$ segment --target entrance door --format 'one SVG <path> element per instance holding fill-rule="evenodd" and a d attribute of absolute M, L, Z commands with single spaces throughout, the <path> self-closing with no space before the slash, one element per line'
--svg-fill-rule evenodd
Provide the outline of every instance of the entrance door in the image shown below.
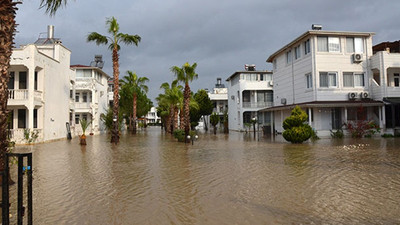
<path fill-rule="evenodd" d="M 331 110 L 332 116 L 331 115 L 332 121 L 332 129 L 340 129 L 342 125 L 341 120 L 341 108 L 334 108 Z"/>

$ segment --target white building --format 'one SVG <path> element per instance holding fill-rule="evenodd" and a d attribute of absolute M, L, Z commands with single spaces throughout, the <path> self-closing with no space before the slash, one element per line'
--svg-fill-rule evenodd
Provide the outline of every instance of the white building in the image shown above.
<path fill-rule="evenodd" d="M 273 105 L 273 91 L 272 72 L 266 71 L 255 71 L 255 65 L 245 65 L 245 71 L 239 71 L 234 73 L 226 80 L 228 83 L 228 106 L 229 110 L 228 115 L 229 125 L 229 129 L 238 131 L 246 129 L 245 125 L 250 123 L 253 118 L 256 118 L 260 126 L 266 126 L 270 125 L 271 115 L 270 117 L 270 112 L 263 112 L 257 113 L 259 110 Z"/>
<path fill-rule="evenodd" d="M 372 55 L 372 37 L 375 33 L 367 32 L 349 32 L 310 30 L 301 35 L 268 57 L 267 62 L 273 63 L 274 95 L 274 107 L 260 111 L 263 112 L 274 111 L 274 125 L 277 132 L 283 132 L 282 124 L 283 120 L 290 115 L 291 109 L 298 105 L 309 114 L 309 124 L 317 131 L 319 136 L 330 136 L 330 130 L 340 129 L 346 122 L 364 118 L 375 121 L 381 128 L 385 127 L 384 121 L 385 108 L 382 102 L 377 100 L 382 100 L 382 95 L 375 99 L 375 93 L 380 92 L 373 89 L 373 75 L 370 69 L 371 65 L 370 59 Z"/>
<path fill-rule="evenodd" d="M 147 121 L 147 123 L 153 123 L 153 124 L 157 123 L 161 123 L 161 118 L 157 116 L 157 111 L 156 107 L 151 107 L 150 111 L 149 111 L 145 117 Z"/>
<path fill-rule="evenodd" d="M 101 69 L 103 64 L 101 56 L 95 56 L 95 61 L 91 62 L 91 66 L 77 65 L 71 65 L 71 69 L 76 71 L 75 85 L 71 89 L 70 96 L 72 98 L 74 104 L 71 108 L 70 119 L 71 117 L 71 126 L 76 135 L 83 134 L 79 122 L 80 120 L 85 119 L 91 123 L 87 130 L 87 133 L 97 134 L 105 131 L 106 129 L 100 119 L 100 115 L 107 112 L 109 107 L 108 92 L 108 82 L 109 76 Z"/>
<path fill-rule="evenodd" d="M 18 143 L 25 143 L 24 132 L 34 132 L 38 134 L 36 142 L 40 142 L 64 138 L 67 136 L 66 124 L 69 120 L 69 93 L 71 80 L 74 76 L 74 72 L 70 68 L 70 58 L 71 52 L 63 45 L 59 39 L 54 38 L 54 27 L 49 25 L 47 38 L 40 38 L 33 44 L 29 44 L 13 50 L 10 65 L 10 79 L 8 83 L 9 92 L 8 107 L 11 119 L 9 126 L 10 130 L 9 134 L 12 140 Z"/>
<path fill-rule="evenodd" d="M 374 55 L 371 58 L 371 68 L 373 76 L 371 80 L 372 99 L 385 101 L 385 112 L 383 115 L 385 123 L 386 133 L 399 134 L 400 132 L 400 41 L 396 41 L 394 42 L 386 42 L 373 46 Z"/>
<path fill-rule="evenodd" d="M 215 86 L 211 92 L 208 92 L 208 96 L 214 105 L 213 112 L 220 116 L 220 126 L 222 126 L 223 116 L 225 112 L 228 112 L 228 87 L 227 89 L 223 83 L 222 85 L 222 80 L 221 78 L 217 78 L 217 82 Z M 199 128 L 203 128 L 204 126 L 203 122 L 199 122 Z M 208 124 L 210 124 L 210 120 L 209 116 L 206 117 L 207 123 Z"/>

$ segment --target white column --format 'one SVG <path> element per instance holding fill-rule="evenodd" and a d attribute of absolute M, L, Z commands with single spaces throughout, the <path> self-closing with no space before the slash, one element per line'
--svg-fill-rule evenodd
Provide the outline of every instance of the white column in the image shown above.
<path fill-rule="evenodd" d="M 28 85 L 28 102 L 27 109 L 28 121 L 27 128 L 32 129 L 33 129 L 34 107 L 34 75 L 35 71 L 34 66 L 29 66 L 31 67 L 28 67 L 27 79 Z"/>
<path fill-rule="evenodd" d="M 347 122 L 347 107 L 344 107 L 344 118 L 346 124 Z"/>
<path fill-rule="evenodd" d="M 379 126 L 382 130 L 383 127 L 382 114 L 382 106 L 380 106 L 379 109 Z"/>
<path fill-rule="evenodd" d="M 308 108 L 308 113 L 309 117 L 308 115 L 308 121 L 310 126 L 313 127 L 312 124 L 312 109 L 310 108 Z"/>
<path fill-rule="evenodd" d="M 382 127 L 385 131 L 386 129 L 386 118 L 385 105 L 381 107 L 382 111 Z"/>

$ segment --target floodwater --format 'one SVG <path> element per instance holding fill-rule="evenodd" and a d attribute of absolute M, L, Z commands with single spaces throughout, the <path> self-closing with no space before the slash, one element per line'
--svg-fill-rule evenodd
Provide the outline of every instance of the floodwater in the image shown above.
<path fill-rule="evenodd" d="M 162 133 L 160 128 L 153 127 L 139 133 L 135 136 L 127 134 L 122 136 L 120 144 L 116 146 L 110 144 L 107 135 L 92 136 L 88 138 L 86 147 L 80 147 L 77 139 L 60 141 L 38 145 L 17 147 L 16 152 L 33 151 L 34 184 L 34 224 L 220 224 L 400 224 L 400 138 L 385 139 L 381 138 L 356 140 L 348 139 L 339 140 L 321 139 L 314 143 L 291 144 L 265 137 L 255 138 L 250 134 L 232 132 L 228 135 L 222 134 L 199 134 L 199 140 L 191 144 L 178 143 L 170 135 Z M 11 194 L 16 195 L 15 184 L 11 189 Z M 12 208 L 16 208 L 16 203 L 12 203 Z"/>

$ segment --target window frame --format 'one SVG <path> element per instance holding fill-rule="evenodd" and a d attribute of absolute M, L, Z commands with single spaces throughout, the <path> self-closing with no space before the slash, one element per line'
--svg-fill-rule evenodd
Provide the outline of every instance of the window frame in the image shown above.
<path fill-rule="evenodd" d="M 307 39 L 304 43 L 304 55 L 306 55 L 310 53 L 311 53 L 311 44 L 310 46 L 311 42 L 310 44 L 310 39 Z"/>
<path fill-rule="evenodd" d="M 326 71 L 320 71 L 319 74 L 319 88 L 337 88 L 338 86 L 337 72 L 329 71 L 330 72 Z M 326 86 L 321 86 L 321 79 L 322 81 L 321 77 L 322 73 L 326 73 L 328 85 Z M 332 75 L 336 76 L 335 77 L 335 85 L 331 85 L 330 80 L 331 80 L 330 77 Z"/>
<path fill-rule="evenodd" d="M 365 73 L 363 72 L 343 72 L 342 75 L 343 88 L 364 88 L 366 84 L 365 81 Z M 352 86 L 345 86 L 345 79 L 344 77 L 346 73 L 346 77 L 347 76 L 351 75 L 352 77 Z M 362 75 L 362 81 L 363 85 L 357 85 L 356 80 L 356 75 Z"/>
<path fill-rule="evenodd" d="M 294 48 L 294 59 L 296 60 L 300 58 L 301 58 L 301 45 L 298 45 L 298 46 Z"/>
<path fill-rule="evenodd" d="M 305 73 L 306 81 L 306 87 L 307 89 L 311 89 L 313 88 L 312 73 L 307 73 L 306 75 Z"/>
<path fill-rule="evenodd" d="M 292 58 L 292 51 L 290 50 L 286 52 L 286 62 L 287 64 L 291 64 L 293 59 Z"/>
<path fill-rule="evenodd" d="M 336 53 L 341 53 L 341 39 L 340 37 L 332 36 L 317 36 L 317 51 L 319 52 Z M 331 50 L 334 48 L 333 44 L 337 44 L 332 42 L 334 41 L 332 40 L 337 39 L 338 41 L 338 50 Z M 323 38 L 326 39 L 326 46 L 322 46 L 321 47 L 320 42 L 319 40 Z M 325 47 L 323 48 L 327 50 L 326 51 L 322 50 L 321 51 L 322 47 Z"/>

